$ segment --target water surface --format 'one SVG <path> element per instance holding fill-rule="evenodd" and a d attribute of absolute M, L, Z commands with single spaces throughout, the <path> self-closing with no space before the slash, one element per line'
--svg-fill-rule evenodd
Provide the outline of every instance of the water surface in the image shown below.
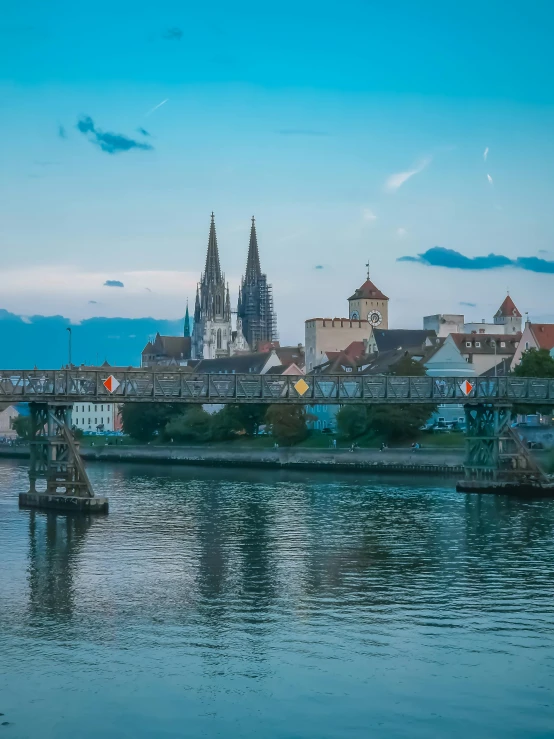
<path fill-rule="evenodd" d="M 27 469 L 17 461 L 0 463 L 0 713 L 0 738 L 80 739 L 206 737 L 288 739 L 439 737 L 523 739 L 554 736 L 554 501 L 523 502 L 501 497 L 461 496 L 449 482 L 318 474 L 94 464 L 88 468 L 97 492 L 110 496 L 111 512 L 107 517 L 89 518 L 18 511 L 17 492 L 27 489 Z"/>

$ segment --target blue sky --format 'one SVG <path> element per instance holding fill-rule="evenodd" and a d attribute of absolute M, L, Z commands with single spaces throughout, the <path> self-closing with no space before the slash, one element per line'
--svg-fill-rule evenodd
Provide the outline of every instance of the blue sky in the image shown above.
<path fill-rule="evenodd" d="M 30 2 L 10 5 L 0 21 L 0 225 L 4 278 L 0 307 L 20 314 L 63 314 L 77 321 L 94 315 L 172 318 L 182 315 L 203 264 L 211 210 L 215 211 L 222 266 L 235 293 L 246 259 L 250 216 L 256 215 L 263 268 L 273 284 L 282 341 L 301 342 L 306 317 L 346 314 L 346 297 L 363 281 L 368 258 L 373 279 L 391 299 L 390 317 L 395 327 L 419 327 L 424 313 L 465 311 L 470 319 L 488 318 L 509 289 L 519 308 L 534 317 L 554 320 L 553 275 L 518 267 L 526 256 L 554 262 L 554 139 L 553 35 L 554 8 L 547 2 L 445 2 L 250 3 L 127 2 L 87 4 Z M 513 264 L 484 271 L 433 265 L 418 256 L 437 246 L 470 258 L 503 255 Z M 113 153 L 100 147 L 107 133 L 120 135 L 114 143 L 135 147 Z M 124 288 L 104 286 L 109 279 L 124 283 Z"/>

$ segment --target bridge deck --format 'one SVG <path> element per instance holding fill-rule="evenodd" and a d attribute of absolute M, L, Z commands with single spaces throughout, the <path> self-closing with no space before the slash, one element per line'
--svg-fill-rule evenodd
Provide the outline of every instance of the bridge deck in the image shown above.
<path fill-rule="evenodd" d="M 0 403 L 35 402 L 64 403 L 101 402 L 234 403 L 357 404 L 398 403 L 407 404 L 456 404 L 479 403 L 510 404 L 515 403 L 532 405 L 554 403 L 554 379 L 506 377 L 498 378 L 471 378 L 471 390 L 466 393 L 465 378 L 402 377 L 390 376 L 308 376 L 197 374 L 182 371 L 134 370 L 113 373 L 112 393 L 104 384 L 110 373 L 105 369 L 83 371 L 72 369 L 68 370 L 0 370 Z"/>

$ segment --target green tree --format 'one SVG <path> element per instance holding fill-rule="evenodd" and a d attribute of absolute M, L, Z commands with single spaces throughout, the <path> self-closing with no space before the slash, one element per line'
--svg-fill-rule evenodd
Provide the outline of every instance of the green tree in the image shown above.
<path fill-rule="evenodd" d="M 533 349 L 526 350 L 522 355 L 521 363 L 514 368 L 513 375 L 520 377 L 529 377 L 554 378 L 554 359 L 546 349 Z"/>
<path fill-rule="evenodd" d="M 177 414 L 182 412 L 182 408 L 175 404 L 153 403 L 127 403 L 123 405 L 122 414 L 122 423 L 124 432 L 136 440 L 142 442 L 146 442 L 151 440 L 162 431 L 170 419 Z"/>
<path fill-rule="evenodd" d="M 304 407 L 299 405 L 288 406 L 284 405 L 270 405 L 266 414 L 266 419 L 271 428 L 271 432 L 278 443 L 284 446 L 291 446 L 298 443 L 306 438 L 308 434 L 308 430 L 306 425 L 307 415 Z"/>
<path fill-rule="evenodd" d="M 341 436 L 352 441 L 366 433 L 368 426 L 368 419 L 367 408 L 362 405 L 346 405 L 341 407 L 336 416 L 337 427 Z"/>
<path fill-rule="evenodd" d="M 29 440 L 31 437 L 32 428 L 31 419 L 29 416 L 24 416 L 20 415 L 12 420 L 12 427 L 16 432 L 19 438 Z"/>
<path fill-rule="evenodd" d="M 393 369 L 393 374 L 397 376 L 411 377 L 422 376 L 426 374 L 425 366 L 420 362 L 413 359 L 407 352 L 399 361 L 394 364 Z"/>
<path fill-rule="evenodd" d="M 212 420 L 210 415 L 200 405 L 195 405 L 190 407 L 183 413 L 172 418 L 164 428 L 164 437 L 178 441 L 202 443 L 210 440 L 212 433 Z"/>
<path fill-rule="evenodd" d="M 268 406 L 264 404 L 237 404 L 233 405 L 227 405 L 220 411 L 213 415 L 213 426 L 214 438 L 219 440 L 223 440 L 232 438 L 238 434 L 243 433 L 249 436 L 253 436 L 257 435 L 260 425 L 264 422 Z"/>
<path fill-rule="evenodd" d="M 381 404 L 368 407 L 367 414 L 367 430 L 388 441 L 398 441 L 412 439 L 417 436 L 420 428 L 430 417 L 436 406 L 425 404 L 402 405 L 390 404 Z"/>

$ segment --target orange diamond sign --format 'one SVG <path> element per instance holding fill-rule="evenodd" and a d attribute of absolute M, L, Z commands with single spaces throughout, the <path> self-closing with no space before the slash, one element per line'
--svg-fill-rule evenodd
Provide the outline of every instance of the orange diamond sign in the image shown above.
<path fill-rule="evenodd" d="M 111 374 L 107 379 L 103 381 L 103 386 L 107 389 L 109 393 L 113 393 L 118 388 L 120 384 L 118 380 Z"/>
<path fill-rule="evenodd" d="M 474 386 L 467 380 L 465 380 L 462 384 L 461 382 L 460 388 L 464 395 L 467 396 L 470 394 L 473 389 Z"/>
<path fill-rule="evenodd" d="M 309 390 L 309 386 L 307 382 L 303 379 L 302 378 L 296 382 L 293 387 L 294 387 L 297 393 L 302 396 Z"/>

